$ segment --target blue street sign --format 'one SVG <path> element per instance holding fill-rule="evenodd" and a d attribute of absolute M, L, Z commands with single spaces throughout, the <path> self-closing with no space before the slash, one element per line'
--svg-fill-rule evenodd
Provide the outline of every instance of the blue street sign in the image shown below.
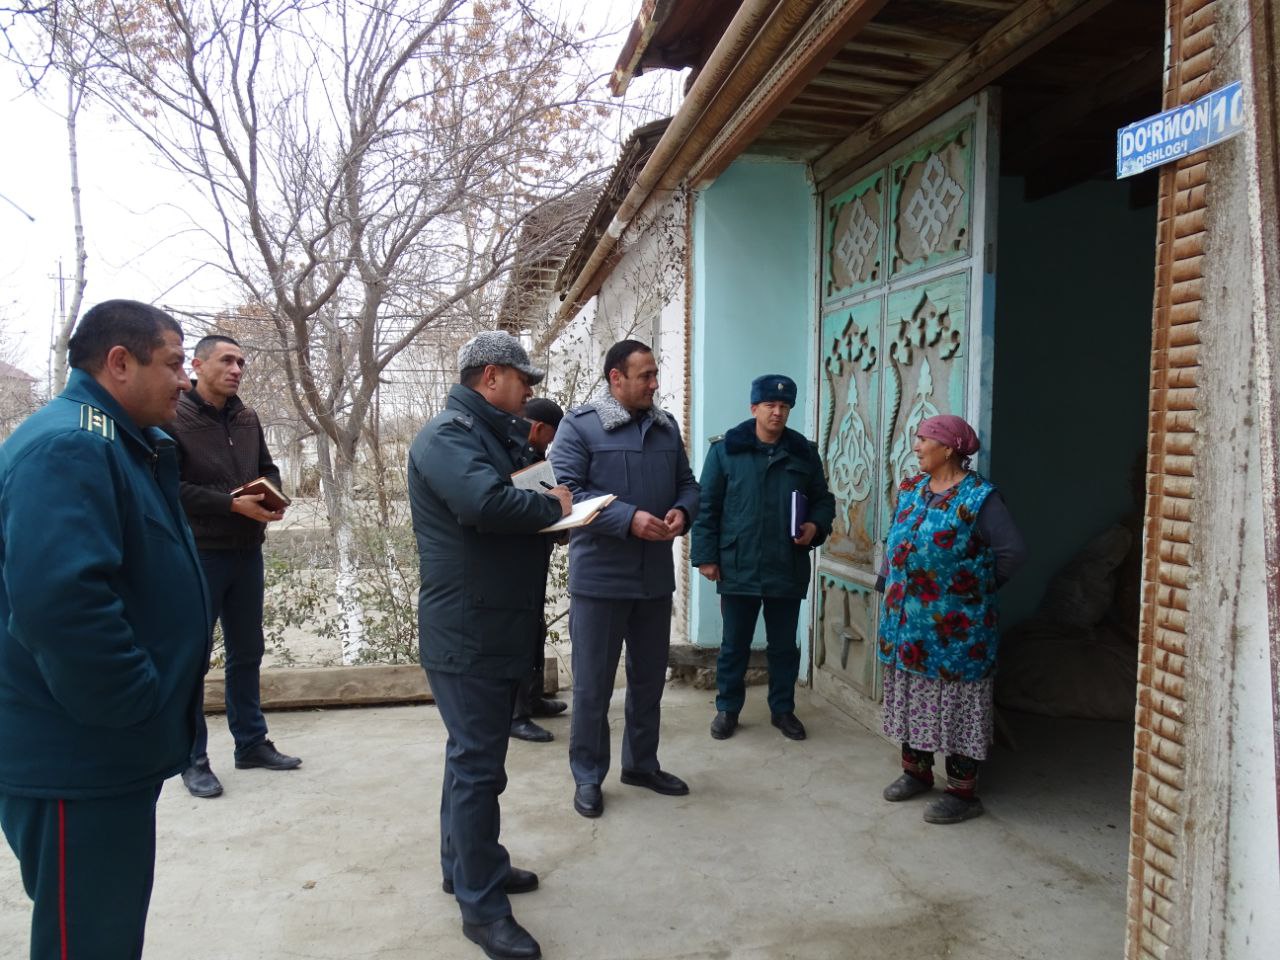
<path fill-rule="evenodd" d="M 1117 179 L 1131 176 L 1225 141 L 1244 131 L 1245 113 L 1241 81 L 1236 81 L 1189 104 L 1169 110 L 1126 126 L 1117 132 Z"/>

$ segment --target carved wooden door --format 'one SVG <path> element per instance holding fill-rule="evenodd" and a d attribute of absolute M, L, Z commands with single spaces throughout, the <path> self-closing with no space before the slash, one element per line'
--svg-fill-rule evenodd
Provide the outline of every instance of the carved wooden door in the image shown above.
<path fill-rule="evenodd" d="M 898 482 L 918 471 L 911 446 L 919 421 L 939 413 L 960 413 L 987 438 L 990 416 L 991 331 L 995 157 L 993 94 L 985 93 L 965 103 L 873 163 L 838 181 L 822 197 L 818 439 L 837 506 L 833 533 L 819 555 L 814 656 L 814 687 L 856 714 L 880 699 L 879 665 L 874 651 L 880 598 L 874 587 Z"/>

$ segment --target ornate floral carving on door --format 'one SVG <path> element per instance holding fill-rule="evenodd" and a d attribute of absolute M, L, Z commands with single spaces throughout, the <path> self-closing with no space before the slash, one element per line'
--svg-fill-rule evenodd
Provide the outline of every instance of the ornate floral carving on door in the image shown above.
<path fill-rule="evenodd" d="M 888 514 L 893 508 L 899 482 L 919 472 L 912 446 L 920 421 L 939 413 L 964 412 L 967 367 L 964 347 L 969 289 L 969 273 L 961 272 L 894 292 L 887 299 L 886 339 L 888 343 L 888 359 L 884 375 L 884 422 L 883 449 L 888 452 L 883 461 L 883 529 L 887 529 Z"/>
<path fill-rule="evenodd" d="M 823 318 L 823 376 L 820 388 L 822 418 L 818 445 L 825 461 L 829 484 L 838 504 L 832 534 L 824 548 L 827 554 L 848 563 L 870 566 L 875 550 L 876 520 L 875 497 L 878 469 L 875 437 L 878 425 L 880 365 L 879 358 L 881 300 L 872 300 L 849 309 L 835 311 Z"/>
<path fill-rule="evenodd" d="M 833 198 L 828 205 L 825 236 L 827 268 L 824 272 L 823 297 L 829 300 L 841 298 L 883 282 L 884 216 L 886 175 L 883 170 L 876 173 Z"/>
<path fill-rule="evenodd" d="M 897 160 L 892 167 L 890 274 L 894 278 L 933 267 L 966 256 L 970 249 L 971 194 L 973 177 L 972 122 L 968 122 Z"/>

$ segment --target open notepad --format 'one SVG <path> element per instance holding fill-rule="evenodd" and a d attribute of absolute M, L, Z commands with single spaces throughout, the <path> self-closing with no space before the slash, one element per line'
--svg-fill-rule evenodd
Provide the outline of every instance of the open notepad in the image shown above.
<path fill-rule="evenodd" d="M 541 529 L 539 533 L 553 533 L 573 529 L 591 523 L 602 510 L 617 498 L 612 494 L 607 494 L 574 503 L 570 513 L 555 523 Z"/>
<path fill-rule="evenodd" d="M 510 475 L 513 486 L 519 489 L 527 489 L 541 492 L 557 485 L 557 480 L 550 461 L 543 460 Z"/>

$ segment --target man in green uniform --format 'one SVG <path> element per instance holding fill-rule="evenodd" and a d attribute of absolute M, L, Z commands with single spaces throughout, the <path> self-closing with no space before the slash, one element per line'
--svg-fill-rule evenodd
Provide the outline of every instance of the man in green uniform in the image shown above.
<path fill-rule="evenodd" d="M 25 421 L 0 448 L 0 825 L 19 860 L 25 889 L 34 902 L 30 954 L 33 960 L 136 960 L 141 954 L 155 859 L 155 805 L 162 782 L 185 767 L 194 735 L 197 692 L 208 656 L 207 596 L 193 540 L 181 509 L 174 444 L 157 426 L 173 418 L 180 393 L 187 388 L 181 327 L 163 311 L 139 302 L 113 299 L 86 312 L 69 344 L 71 376 L 64 392 Z"/>
<path fill-rule="evenodd" d="M 717 664 L 717 713 L 711 725 L 712 737 L 723 740 L 733 735 L 745 698 L 745 679 L 756 622 L 763 607 L 769 672 L 769 703 L 772 724 L 791 740 L 805 739 L 806 730 L 794 711 L 794 691 L 799 665 L 797 630 L 800 603 L 808 591 L 810 576 L 809 551 L 826 540 L 834 517 L 834 504 L 816 446 L 786 425 L 797 394 L 796 383 L 785 375 L 771 374 L 754 379 L 751 389 L 751 417 L 712 442 L 701 476 L 701 506 L 692 530 L 691 562 L 705 578 L 717 584 L 723 621 L 723 640 Z M 799 494 L 801 516 L 792 517 L 793 495 Z"/>

